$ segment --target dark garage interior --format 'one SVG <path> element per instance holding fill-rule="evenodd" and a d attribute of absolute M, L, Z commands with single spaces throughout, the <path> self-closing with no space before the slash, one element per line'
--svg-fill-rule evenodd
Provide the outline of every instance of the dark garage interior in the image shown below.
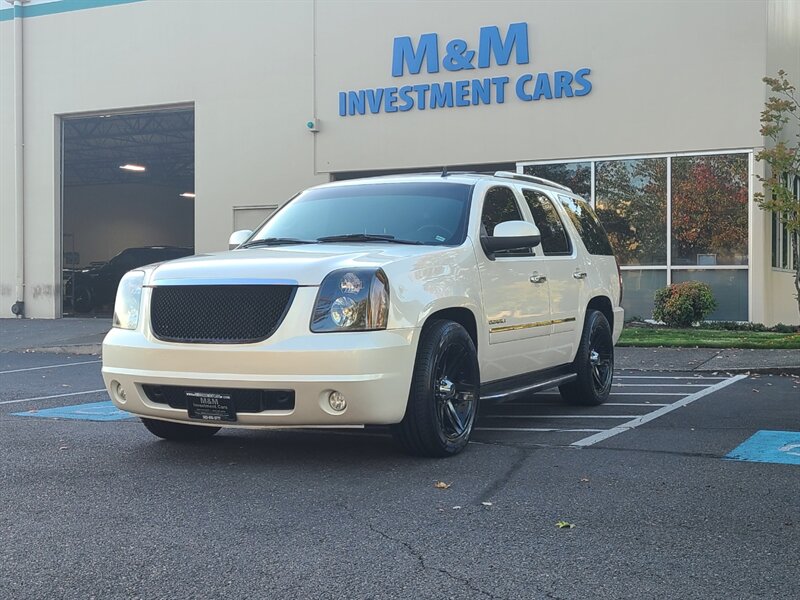
<path fill-rule="evenodd" d="M 194 110 L 190 108 L 64 118 L 62 122 L 63 275 L 63 316 L 107 315 L 111 313 L 117 284 L 126 271 L 143 265 L 192 254 L 194 245 Z"/>

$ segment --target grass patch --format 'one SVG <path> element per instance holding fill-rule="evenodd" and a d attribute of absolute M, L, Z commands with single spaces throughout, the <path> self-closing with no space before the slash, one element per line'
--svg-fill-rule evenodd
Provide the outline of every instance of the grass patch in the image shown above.
<path fill-rule="evenodd" d="M 724 331 L 701 329 L 675 329 L 663 327 L 625 327 L 617 346 L 695 348 L 693 347 L 710 348 L 768 349 L 800 349 L 800 333 L 784 333 L 741 331 Z"/>

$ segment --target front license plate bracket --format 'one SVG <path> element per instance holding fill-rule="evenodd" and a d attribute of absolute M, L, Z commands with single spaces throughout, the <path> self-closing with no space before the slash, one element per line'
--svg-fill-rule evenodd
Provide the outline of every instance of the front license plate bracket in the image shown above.
<path fill-rule="evenodd" d="M 192 419 L 210 422 L 235 422 L 237 418 L 235 407 L 231 394 L 226 392 L 211 390 L 189 390 L 185 391 L 188 416 Z"/>

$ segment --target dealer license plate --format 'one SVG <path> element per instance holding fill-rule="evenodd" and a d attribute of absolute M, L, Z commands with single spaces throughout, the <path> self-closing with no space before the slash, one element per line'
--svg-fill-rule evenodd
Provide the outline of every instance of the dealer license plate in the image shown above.
<path fill-rule="evenodd" d="M 193 419 L 215 422 L 236 421 L 237 419 L 235 408 L 230 394 L 216 391 L 186 391 L 188 416 Z"/>

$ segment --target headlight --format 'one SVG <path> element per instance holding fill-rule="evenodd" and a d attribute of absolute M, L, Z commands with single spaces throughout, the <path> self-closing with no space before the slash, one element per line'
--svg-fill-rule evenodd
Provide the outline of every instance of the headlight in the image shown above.
<path fill-rule="evenodd" d="M 317 297 L 311 323 L 311 332 L 360 331 L 385 329 L 387 325 L 389 301 L 389 289 L 387 277 L 381 269 L 345 269 L 331 272 L 322 282 Z"/>
<path fill-rule="evenodd" d="M 133 330 L 137 328 L 139 320 L 142 291 L 145 273 L 142 271 L 130 271 L 123 276 L 118 287 L 115 303 L 112 323 L 114 327 L 125 329 Z"/>

